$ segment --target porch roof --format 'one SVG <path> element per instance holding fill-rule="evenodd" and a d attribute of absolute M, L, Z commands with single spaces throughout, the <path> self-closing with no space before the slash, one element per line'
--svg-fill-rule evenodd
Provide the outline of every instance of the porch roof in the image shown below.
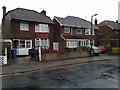
<path fill-rule="evenodd" d="M 61 35 L 66 39 L 88 39 L 86 37 L 78 35 Z"/>

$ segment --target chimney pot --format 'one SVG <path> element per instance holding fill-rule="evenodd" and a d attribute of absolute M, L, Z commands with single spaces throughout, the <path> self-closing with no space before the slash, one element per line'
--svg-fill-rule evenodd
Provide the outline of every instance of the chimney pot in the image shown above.
<path fill-rule="evenodd" d="M 46 12 L 47 11 L 43 10 L 42 9 L 41 14 L 46 16 Z"/>

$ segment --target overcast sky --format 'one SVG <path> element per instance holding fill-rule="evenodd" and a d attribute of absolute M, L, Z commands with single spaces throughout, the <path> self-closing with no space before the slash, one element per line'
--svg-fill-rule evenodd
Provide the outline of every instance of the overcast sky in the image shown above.
<path fill-rule="evenodd" d="M 89 22 L 92 15 L 97 13 L 98 15 L 93 18 L 98 18 L 98 22 L 100 22 L 104 20 L 108 20 L 115 21 L 118 19 L 118 3 L 120 0 L 0 0 L 0 12 L 2 12 L 2 6 L 6 6 L 7 7 L 7 11 L 20 7 L 21 8 L 23 8 L 35 10 L 39 12 L 44 9 L 45 10 L 47 11 L 47 15 L 51 17 L 51 19 L 55 16 L 61 17 L 65 17 L 69 15 L 71 16 L 75 16 L 88 20 Z M 3 13 L 0 13 L 0 20 L 2 17 Z"/>

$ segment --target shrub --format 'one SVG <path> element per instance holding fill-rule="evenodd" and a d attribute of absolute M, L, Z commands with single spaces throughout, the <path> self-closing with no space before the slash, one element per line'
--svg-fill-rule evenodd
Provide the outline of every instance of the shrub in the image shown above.
<path fill-rule="evenodd" d="M 42 50 L 42 53 L 58 53 L 63 54 L 65 52 L 62 50 L 58 50 L 60 51 L 49 49 L 45 49 L 47 50 Z"/>
<path fill-rule="evenodd" d="M 2 43 L 2 55 L 6 54 L 5 53 L 5 48 L 9 48 L 11 45 L 11 43 L 9 42 L 0 42 L 1 45 Z"/>
<path fill-rule="evenodd" d="M 78 49 L 76 48 L 65 48 L 65 51 L 69 52 L 76 51 Z"/>
<path fill-rule="evenodd" d="M 87 51 L 87 47 L 85 46 L 81 46 L 81 48 L 83 51 Z"/>
<path fill-rule="evenodd" d="M 111 52 L 111 45 L 107 45 L 106 47 L 106 51 L 109 55 Z"/>

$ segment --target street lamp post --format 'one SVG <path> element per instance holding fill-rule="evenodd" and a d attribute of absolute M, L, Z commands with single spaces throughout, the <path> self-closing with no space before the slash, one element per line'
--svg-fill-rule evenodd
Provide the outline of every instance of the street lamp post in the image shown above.
<path fill-rule="evenodd" d="M 93 16 L 96 16 L 98 14 L 95 14 L 91 16 L 91 28 L 90 33 L 91 33 L 90 46 L 91 46 L 90 49 L 90 56 L 92 56 L 92 52 L 91 54 L 93 42 L 92 40 L 92 36 L 93 32 L 92 34 L 93 30 L 93 23 L 92 25 L 93 20 Z"/>

